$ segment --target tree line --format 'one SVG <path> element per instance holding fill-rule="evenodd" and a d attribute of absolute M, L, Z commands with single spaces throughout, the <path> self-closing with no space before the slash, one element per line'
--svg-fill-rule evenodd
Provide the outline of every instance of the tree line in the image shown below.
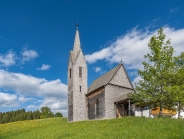
<path fill-rule="evenodd" d="M 147 106 L 148 107 L 154 109 L 160 108 L 159 114 L 159 116 L 163 116 L 163 109 L 165 109 L 173 111 L 178 111 L 178 119 L 180 116 L 181 109 L 182 111 L 184 107 L 184 52 L 182 52 L 177 56 L 173 53 L 175 52 L 174 48 L 170 45 L 171 43 L 171 39 L 165 40 L 166 36 L 163 32 L 163 28 L 160 28 L 157 35 L 152 36 L 149 43 L 148 42 L 148 46 L 151 52 L 144 56 L 147 58 L 148 62 L 142 62 L 144 68 L 142 70 L 138 70 L 138 73 L 141 78 L 139 82 L 135 84 L 135 93 L 130 94 L 129 97 L 134 101 L 136 105 L 140 106 L 142 111 L 143 111 L 143 107 Z"/>
<path fill-rule="evenodd" d="M 0 124 L 12 122 L 27 120 L 41 119 L 48 118 L 59 117 L 63 117 L 61 113 L 59 112 L 58 112 L 54 114 L 50 109 L 51 108 L 46 107 L 42 107 L 40 110 L 32 111 L 27 111 L 27 113 L 23 107 L 23 109 L 19 109 L 14 111 L 12 110 L 13 111 L 4 112 L 0 112 Z"/>

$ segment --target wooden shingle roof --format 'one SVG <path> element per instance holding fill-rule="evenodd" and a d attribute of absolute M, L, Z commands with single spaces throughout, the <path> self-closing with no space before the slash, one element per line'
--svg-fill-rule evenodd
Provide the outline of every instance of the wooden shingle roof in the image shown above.
<path fill-rule="evenodd" d="M 93 82 L 88 89 L 88 93 L 89 93 L 99 88 L 108 84 L 112 78 L 116 73 L 118 70 L 122 65 L 123 64 L 120 64 L 118 65 L 112 69 L 108 72 L 103 75 L 94 81 Z"/>

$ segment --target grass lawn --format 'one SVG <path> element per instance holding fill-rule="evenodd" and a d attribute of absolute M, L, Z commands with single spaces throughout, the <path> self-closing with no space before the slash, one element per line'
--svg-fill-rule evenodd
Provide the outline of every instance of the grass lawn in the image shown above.
<path fill-rule="evenodd" d="M 184 120 L 182 119 L 156 118 L 152 119 L 148 118 L 130 117 L 124 117 L 126 118 L 106 120 L 87 121 L 68 123 L 66 118 L 56 118 L 36 120 L 31 120 L 16 122 L 5 124 L 0 124 L 0 139 L 58 139 L 65 139 L 63 138 L 72 139 L 184 139 Z"/>

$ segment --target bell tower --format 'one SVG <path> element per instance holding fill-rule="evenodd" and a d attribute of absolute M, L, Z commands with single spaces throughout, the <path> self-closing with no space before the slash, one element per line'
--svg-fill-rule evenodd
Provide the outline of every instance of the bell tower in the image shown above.
<path fill-rule="evenodd" d="M 76 26 L 76 31 L 74 43 L 73 50 L 71 50 L 69 55 L 68 72 L 67 78 L 68 80 L 68 121 L 80 121 L 85 120 L 87 119 L 86 106 L 86 98 L 85 94 L 87 93 L 87 66 L 85 58 L 81 49 L 79 33 L 78 28 L 78 23 Z"/>

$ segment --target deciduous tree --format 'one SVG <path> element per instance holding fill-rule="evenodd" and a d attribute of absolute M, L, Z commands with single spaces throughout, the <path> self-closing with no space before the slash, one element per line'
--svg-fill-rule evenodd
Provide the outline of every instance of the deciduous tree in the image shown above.
<path fill-rule="evenodd" d="M 138 103 L 142 104 L 147 105 L 153 108 L 160 107 L 159 117 L 160 116 L 162 116 L 162 110 L 163 108 L 171 110 L 173 109 L 176 103 L 176 102 L 180 104 L 183 99 L 183 89 L 182 85 L 184 80 L 183 75 L 184 57 L 182 52 L 180 56 L 174 56 L 174 50 L 172 46 L 170 46 L 170 40 L 169 38 L 166 42 L 165 39 L 165 35 L 162 28 L 158 29 L 158 34 L 151 37 L 150 41 L 148 45 L 149 48 L 151 52 L 144 56 L 148 59 L 148 62 L 143 62 L 144 69 L 143 70 L 139 70 L 138 73 L 141 77 L 142 78 L 135 86 L 136 94 L 132 94 L 131 97 Z M 137 100 L 136 98 L 137 95 Z"/>

